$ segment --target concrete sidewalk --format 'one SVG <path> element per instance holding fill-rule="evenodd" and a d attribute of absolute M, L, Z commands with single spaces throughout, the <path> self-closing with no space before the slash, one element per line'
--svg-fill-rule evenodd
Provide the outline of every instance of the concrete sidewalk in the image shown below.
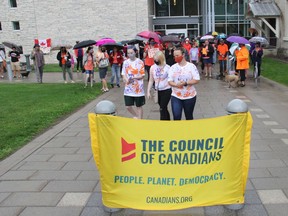
<path fill-rule="evenodd" d="M 204 79 L 196 86 L 198 93 L 194 115 L 195 119 L 199 119 L 226 115 L 225 107 L 233 99 L 238 98 L 244 100 L 248 105 L 254 120 L 252 135 L 250 172 L 246 190 L 245 205 L 243 209 L 236 211 L 229 210 L 221 206 L 192 208 L 179 211 L 142 211 L 127 209 L 112 214 L 104 212 L 101 203 L 101 193 L 98 173 L 91 153 L 87 114 L 93 111 L 96 104 L 102 100 L 109 100 L 115 103 L 117 107 L 117 115 L 131 117 L 125 109 L 123 95 L 123 88 L 115 88 L 104 94 L 44 133 L 29 143 L 24 147 L 6 159 L 0 162 L 0 215 L 19 216 L 60 216 L 67 215 L 71 216 L 106 215 L 161 215 L 226 216 L 243 215 L 252 216 L 256 215 L 263 216 L 286 216 L 288 211 L 288 117 L 287 113 L 288 107 L 288 88 L 268 82 L 262 78 L 257 89 L 252 80 L 248 80 L 245 88 L 229 88 L 224 81 L 213 79 Z M 144 107 L 144 119 L 159 119 L 158 105 L 149 100 Z M 61 81 L 61 74 L 57 74 L 57 80 Z M 44 73 L 44 82 L 49 79 Z"/>

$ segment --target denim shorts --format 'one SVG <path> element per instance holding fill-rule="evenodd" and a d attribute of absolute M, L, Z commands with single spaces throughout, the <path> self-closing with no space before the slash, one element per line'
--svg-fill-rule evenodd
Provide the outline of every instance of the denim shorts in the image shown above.
<path fill-rule="evenodd" d="M 106 78 L 108 67 L 104 68 L 99 68 L 99 76 L 101 80 Z"/>

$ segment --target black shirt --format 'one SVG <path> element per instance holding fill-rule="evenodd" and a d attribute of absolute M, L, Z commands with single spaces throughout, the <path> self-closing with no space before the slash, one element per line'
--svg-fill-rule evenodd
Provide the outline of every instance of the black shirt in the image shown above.
<path fill-rule="evenodd" d="M 17 51 L 10 51 L 9 54 L 11 58 L 11 61 L 14 62 L 18 62 L 19 61 L 20 53 Z"/>

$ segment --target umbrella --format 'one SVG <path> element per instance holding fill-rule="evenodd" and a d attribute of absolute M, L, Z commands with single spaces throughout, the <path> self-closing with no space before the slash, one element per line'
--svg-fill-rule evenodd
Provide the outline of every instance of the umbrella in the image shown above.
<path fill-rule="evenodd" d="M 138 44 L 143 42 L 143 39 L 132 39 L 130 40 L 126 40 L 119 42 L 122 44 L 127 44 L 131 45 Z"/>
<path fill-rule="evenodd" d="M 250 42 L 246 39 L 244 37 L 236 36 L 231 36 L 227 38 L 227 41 L 230 42 L 242 44 L 250 44 Z"/>
<path fill-rule="evenodd" d="M 232 55 L 233 55 L 235 51 L 239 46 L 239 44 L 237 43 L 233 43 L 230 48 L 229 51 L 231 54 Z M 245 44 L 245 46 L 249 51 L 251 47 L 251 45 L 249 44 Z"/>
<path fill-rule="evenodd" d="M 266 38 L 262 37 L 256 36 L 254 37 L 252 37 L 249 41 L 253 43 L 255 43 L 259 42 L 263 45 L 269 45 L 269 43 Z"/>
<path fill-rule="evenodd" d="M 138 32 L 137 36 L 141 36 L 140 37 L 148 39 L 152 38 L 156 41 L 154 42 L 160 43 L 161 39 L 161 35 L 160 37 L 157 33 L 150 31 L 143 31 L 139 33 Z"/>
<path fill-rule="evenodd" d="M 212 31 L 208 32 L 204 35 L 212 35 Z"/>
<path fill-rule="evenodd" d="M 214 39 L 214 36 L 210 35 L 207 35 L 203 36 L 199 39 L 201 40 L 205 40 Z"/>
<path fill-rule="evenodd" d="M 162 37 L 162 41 L 165 42 L 180 42 L 180 38 L 179 40 L 178 36 L 174 35 L 166 35 Z"/>
<path fill-rule="evenodd" d="M 113 50 L 115 46 L 116 47 L 119 49 L 123 49 L 124 46 L 120 43 L 107 43 L 102 46 L 105 46 L 108 51 L 111 50 Z"/>
<path fill-rule="evenodd" d="M 220 39 L 226 39 L 227 37 L 228 36 L 224 33 L 219 33 L 221 34 L 218 34 L 217 38 Z"/>
<path fill-rule="evenodd" d="M 56 50 L 60 50 L 62 46 L 63 47 L 66 47 L 66 49 L 71 49 L 72 47 L 73 46 L 66 41 L 58 41 L 54 43 L 53 41 L 51 48 L 51 51 Z"/>
<path fill-rule="evenodd" d="M 218 32 L 214 31 L 213 33 L 212 31 L 212 36 L 217 36 L 218 34 Z"/>
<path fill-rule="evenodd" d="M 74 49 L 76 49 L 88 47 L 96 44 L 96 41 L 94 40 L 86 40 L 82 41 L 76 44 L 73 48 Z"/>
<path fill-rule="evenodd" d="M 101 39 L 96 42 L 96 46 L 101 46 L 108 43 L 116 43 L 116 41 L 111 38 L 103 38 Z"/>
<path fill-rule="evenodd" d="M 23 53 L 22 48 L 14 43 L 5 41 L 6 42 L 2 42 L 3 45 L 11 49 L 13 48 L 11 47 L 15 47 L 16 49 L 16 51 L 20 52 L 18 53 Z"/>

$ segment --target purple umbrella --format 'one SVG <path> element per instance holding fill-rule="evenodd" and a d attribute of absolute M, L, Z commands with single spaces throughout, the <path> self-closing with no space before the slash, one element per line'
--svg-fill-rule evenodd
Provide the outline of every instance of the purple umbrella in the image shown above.
<path fill-rule="evenodd" d="M 238 36 L 231 36 L 227 38 L 227 41 L 234 43 L 243 44 L 250 44 L 250 42 L 246 39 L 244 37 Z"/>
<path fill-rule="evenodd" d="M 96 46 L 100 46 L 104 45 L 108 43 L 116 43 L 116 41 L 111 38 L 103 38 L 101 39 L 96 42 Z"/>

